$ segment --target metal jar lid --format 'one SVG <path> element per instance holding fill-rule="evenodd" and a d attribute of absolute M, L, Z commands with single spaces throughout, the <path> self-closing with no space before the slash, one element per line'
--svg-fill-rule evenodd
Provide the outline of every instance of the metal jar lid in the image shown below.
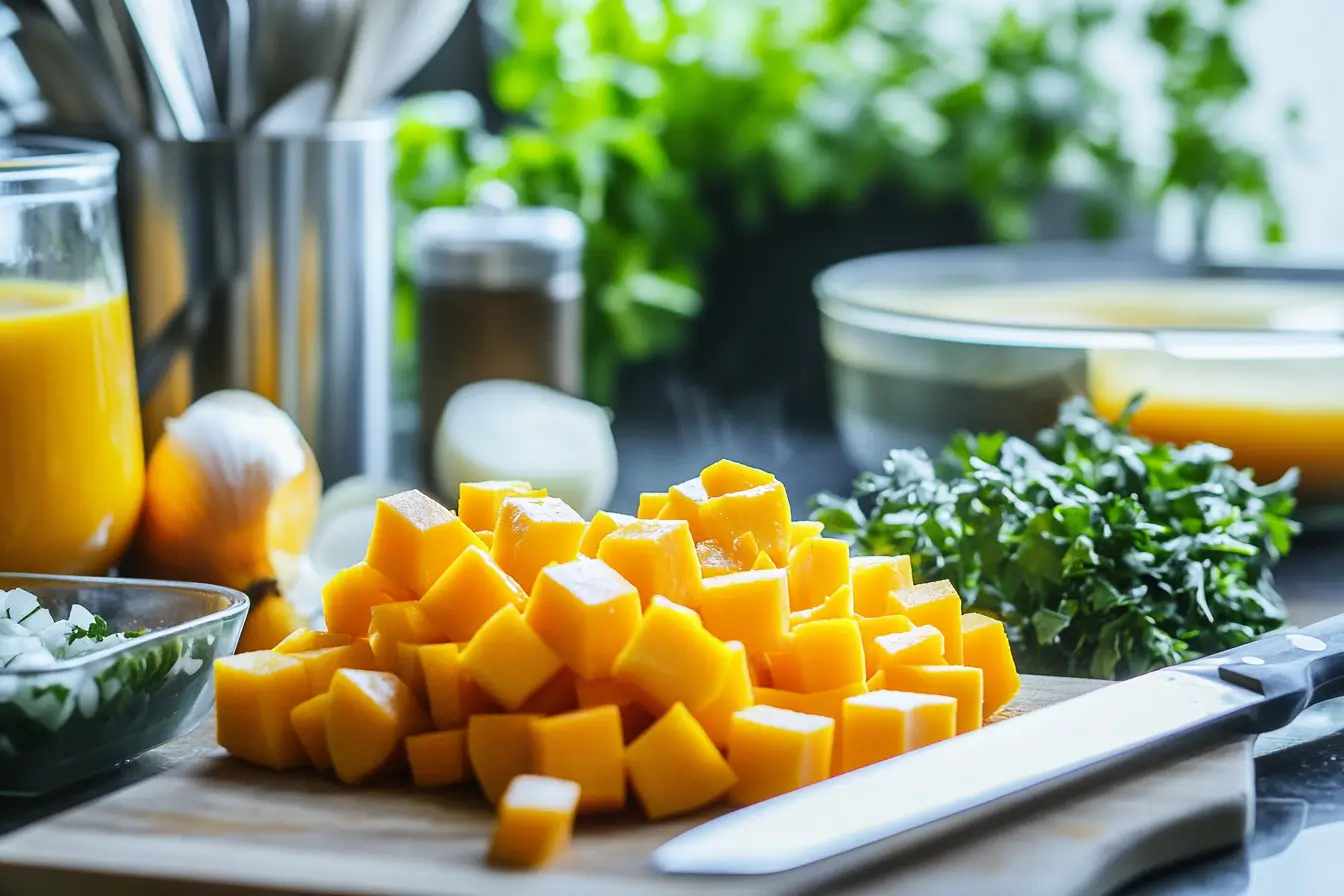
<path fill-rule="evenodd" d="M 431 209 L 418 216 L 412 227 L 413 277 L 419 287 L 482 288 L 492 290 L 517 290 L 536 289 L 556 300 L 575 300 L 582 291 L 581 262 L 586 230 L 578 216 L 564 209 L 549 207 L 518 207 L 514 191 L 503 183 L 493 182 L 482 186 L 468 207 Z"/>

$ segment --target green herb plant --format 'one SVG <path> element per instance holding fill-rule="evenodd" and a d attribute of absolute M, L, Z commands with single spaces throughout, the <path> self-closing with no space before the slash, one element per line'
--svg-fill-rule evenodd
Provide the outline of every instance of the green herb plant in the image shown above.
<path fill-rule="evenodd" d="M 1256 484 L 1252 472 L 1231 466 L 1229 450 L 1201 442 L 1181 449 L 1136 437 L 1127 431 L 1138 397 L 1113 424 L 1097 416 L 1083 398 L 1064 403 L 1058 421 L 1031 442 L 998 434 L 957 434 L 935 462 L 922 449 L 892 451 L 880 471 L 861 474 L 849 498 L 826 493 L 815 496 L 813 518 L 823 521 L 828 535 L 849 541 L 855 554 L 909 555 L 918 580 L 950 579 L 969 609 L 1003 619 L 1020 667 L 1029 672 L 1111 679 L 1128 677 L 1242 644 L 1285 622 L 1284 604 L 1275 590 L 1271 571 L 1300 529 L 1292 519 L 1296 469 L 1272 484 Z"/>

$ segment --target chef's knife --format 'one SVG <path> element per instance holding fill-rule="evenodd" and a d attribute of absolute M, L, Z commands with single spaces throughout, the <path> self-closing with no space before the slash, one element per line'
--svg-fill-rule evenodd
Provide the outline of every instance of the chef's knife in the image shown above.
<path fill-rule="evenodd" d="M 1015 717 L 731 813 L 701 825 L 667 842 L 651 855 L 657 871 L 686 874 L 754 875 L 784 872 L 843 854 L 851 867 L 888 859 L 964 825 L 1124 764 L 1195 751 L 1204 745 L 1282 728 L 1309 705 L 1344 694 L 1344 614 L 1300 630 L 1273 634 L 1223 653 L 1149 673 L 1034 712 Z"/>

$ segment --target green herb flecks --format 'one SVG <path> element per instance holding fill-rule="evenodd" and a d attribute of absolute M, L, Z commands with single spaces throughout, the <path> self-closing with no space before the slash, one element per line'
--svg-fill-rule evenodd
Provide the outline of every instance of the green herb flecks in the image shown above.
<path fill-rule="evenodd" d="M 92 621 L 86 629 L 78 626 L 73 626 L 66 639 L 67 645 L 73 645 L 75 641 L 84 638 L 90 639 L 96 642 L 101 642 L 113 634 L 105 620 L 95 615 Z"/>

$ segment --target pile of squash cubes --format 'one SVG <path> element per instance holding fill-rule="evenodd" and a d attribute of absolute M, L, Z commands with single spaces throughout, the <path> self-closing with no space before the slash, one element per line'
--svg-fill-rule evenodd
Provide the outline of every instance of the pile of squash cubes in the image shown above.
<path fill-rule="evenodd" d="M 414 784 L 428 788 L 473 780 L 500 812 L 491 858 L 506 865 L 537 866 L 569 843 L 575 813 L 622 811 L 630 789 L 650 820 L 692 812 L 719 802 L 746 805 L 973 730 L 1012 698 L 1020 685 L 1002 623 L 962 609 L 959 595 L 947 581 L 914 585 L 907 557 L 853 557 L 843 541 L 822 537 L 820 523 L 792 520 L 786 488 L 769 473 L 723 459 L 665 493 L 642 495 L 637 517 L 602 511 L 588 522 L 563 502 L 519 481 L 463 484 L 456 514 L 415 490 L 381 500 L 366 560 L 334 577 L 323 593 L 326 631 L 297 631 L 276 647 L 220 659 L 216 667 L 218 742 L 236 757 L 276 769 L 314 765 L 353 785 L 408 769 Z"/>

